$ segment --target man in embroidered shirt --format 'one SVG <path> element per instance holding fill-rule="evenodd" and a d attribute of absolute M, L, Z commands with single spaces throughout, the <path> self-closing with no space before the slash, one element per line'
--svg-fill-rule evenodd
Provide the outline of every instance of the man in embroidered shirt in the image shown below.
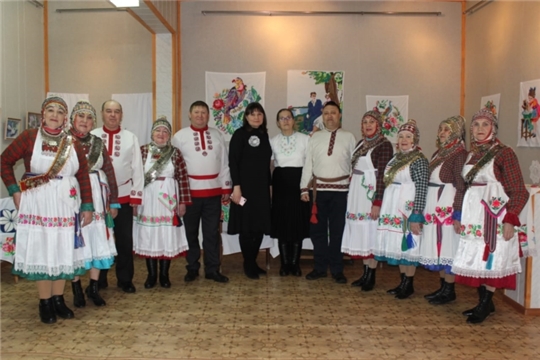
<path fill-rule="evenodd" d="M 356 142 L 354 134 L 341 129 L 341 109 L 335 102 L 330 101 L 324 105 L 322 113 L 325 129 L 314 133 L 309 143 L 307 155 L 301 178 L 301 199 L 305 202 L 312 200 L 312 212 L 310 234 L 314 249 L 314 270 L 306 275 L 306 279 L 313 280 L 326 277 L 328 266 L 335 282 L 342 284 L 348 282 L 343 273 L 343 262 L 341 250 L 342 236 L 345 224 L 345 217 L 349 179 L 351 171 L 351 158 Z M 308 192 L 311 186 L 312 192 Z"/>
<path fill-rule="evenodd" d="M 177 132 L 173 138 L 172 144 L 181 150 L 186 163 L 191 191 L 192 205 L 188 206 L 184 218 L 184 223 L 189 246 L 187 257 L 187 273 L 184 278 L 186 282 L 194 281 L 199 274 L 200 262 L 199 225 L 202 219 L 202 227 L 205 273 L 205 278 L 224 283 L 228 282 L 228 278 L 219 272 L 220 264 L 220 242 L 219 225 L 221 213 L 221 201 L 228 201 L 231 191 L 231 183 L 226 144 L 224 139 L 218 130 L 208 127 L 209 115 L 208 105 L 202 101 L 196 101 L 190 107 L 189 117 L 191 125 Z"/>
<path fill-rule="evenodd" d="M 144 185 L 144 175 L 141 154 L 137 137 L 132 133 L 121 128 L 122 116 L 122 107 L 116 100 L 109 100 L 102 104 L 102 116 L 104 124 L 103 128 L 96 129 L 91 132 L 102 139 L 112 160 L 118 188 L 118 195 L 120 206 L 117 216 L 114 220 L 114 229 L 117 249 L 116 266 L 117 286 L 127 293 L 134 293 L 136 290 L 132 282 L 134 273 L 132 228 L 133 224 L 133 212 L 142 202 L 142 193 Z M 102 270 L 100 274 L 99 287 L 104 288 L 108 287 L 106 270 Z"/>

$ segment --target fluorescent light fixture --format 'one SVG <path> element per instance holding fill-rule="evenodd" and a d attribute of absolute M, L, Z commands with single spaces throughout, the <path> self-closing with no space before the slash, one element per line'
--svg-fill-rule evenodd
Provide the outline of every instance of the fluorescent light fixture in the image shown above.
<path fill-rule="evenodd" d="M 139 7 L 139 0 L 109 0 L 111 3 L 117 7 Z"/>

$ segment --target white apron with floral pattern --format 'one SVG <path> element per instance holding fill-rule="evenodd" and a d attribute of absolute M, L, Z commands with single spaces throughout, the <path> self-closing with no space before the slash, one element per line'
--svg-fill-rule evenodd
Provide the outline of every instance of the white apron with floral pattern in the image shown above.
<path fill-rule="evenodd" d="M 366 257 L 372 255 L 376 240 L 377 220 L 372 220 L 370 216 L 373 199 L 376 191 L 377 176 L 377 170 L 373 165 L 371 158 L 372 148 L 365 156 L 359 157 L 352 174 L 349 190 L 347 204 L 346 220 L 342 242 L 342 252 L 354 256 L 359 256 Z"/>
<path fill-rule="evenodd" d="M 74 251 L 82 252 L 82 248 L 74 250 L 75 242 L 75 217 L 79 215 L 81 201 L 79 184 L 74 176 L 79 168 L 78 158 L 72 145 L 69 156 L 58 176 L 62 179 L 53 179 L 49 182 L 36 188 L 30 189 L 22 193 L 19 212 L 16 239 L 17 248 L 15 253 L 14 270 L 22 275 L 32 279 L 46 280 L 69 279 L 84 269 L 84 262 L 80 260 L 75 261 Z M 31 173 L 42 174 L 47 172 L 55 159 L 56 153 L 42 151 L 42 137 L 38 131 L 34 146 L 30 165 Z"/>
<path fill-rule="evenodd" d="M 420 249 L 421 256 L 420 263 L 427 266 L 434 266 L 438 265 L 451 266 L 459 241 L 459 235 L 454 231 L 452 215 L 454 210 L 453 205 L 456 189 L 452 183 L 443 183 L 440 178 L 440 171 L 443 164 L 440 164 L 432 173 L 430 177 L 426 201 L 425 214 L 425 221 L 422 233 L 422 237 Z M 441 237 L 440 250 L 437 240 L 437 223 L 441 224 Z M 442 186 L 440 198 L 438 194 Z"/>
<path fill-rule="evenodd" d="M 85 240 L 84 255 L 85 264 L 87 269 L 92 267 L 98 269 L 109 269 L 114 262 L 114 258 L 117 254 L 113 228 L 106 228 L 106 202 L 109 196 L 108 181 L 105 172 L 101 170 L 103 163 L 103 156 L 101 152 L 99 157 L 91 170 L 90 177 L 94 207 L 93 222 L 81 229 Z"/>
<path fill-rule="evenodd" d="M 395 177 L 393 183 L 386 187 L 380 213 L 377 230 L 377 240 L 374 252 L 375 256 L 387 258 L 382 260 L 387 261 L 392 265 L 400 264 L 417 263 L 420 258 L 420 248 L 419 244 L 420 236 L 412 235 L 414 240 L 415 246 L 406 251 L 402 251 L 402 243 L 404 232 L 404 220 L 408 218 L 413 210 L 416 187 L 410 175 L 410 166 L 408 165 L 398 172 Z M 386 166 L 385 173 L 389 170 L 390 166 Z M 406 235 L 410 232 L 407 228 Z"/>
<path fill-rule="evenodd" d="M 478 172 L 473 182 L 466 192 L 463 203 L 460 240 L 451 271 L 458 275 L 476 278 L 501 278 L 521 272 L 521 268 L 519 256 L 519 248 L 517 232 L 510 241 L 505 241 L 502 234 L 502 221 L 506 213 L 506 206 L 508 198 L 500 182 L 496 179 L 493 168 L 494 159 Z M 497 224 L 496 247 L 488 262 L 483 260 L 485 247 L 484 236 L 484 216 L 487 206 L 497 217 Z M 473 166 L 465 165 L 461 175 L 465 176 Z"/>
<path fill-rule="evenodd" d="M 174 165 L 170 159 L 159 176 L 160 179 L 154 181 L 145 187 L 143 192 L 142 205 L 137 206 L 137 215 L 133 225 L 133 244 L 134 252 L 144 257 L 167 258 L 173 258 L 188 250 L 188 245 L 186 236 L 184 226 L 178 227 L 173 224 L 177 202 L 178 187 L 174 175 Z M 152 157 L 151 152 L 149 152 L 144 167 L 146 173 L 156 161 Z"/>

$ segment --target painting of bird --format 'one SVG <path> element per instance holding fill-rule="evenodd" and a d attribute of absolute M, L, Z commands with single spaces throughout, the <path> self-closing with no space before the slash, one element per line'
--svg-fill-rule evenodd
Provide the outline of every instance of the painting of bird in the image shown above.
<path fill-rule="evenodd" d="M 234 83 L 234 86 L 230 88 L 224 99 L 225 104 L 224 111 L 223 124 L 228 124 L 231 120 L 230 112 L 242 103 L 246 95 L 246 86 L 243 81 L 240 77 L 237 77 L 231 81 Z"/>

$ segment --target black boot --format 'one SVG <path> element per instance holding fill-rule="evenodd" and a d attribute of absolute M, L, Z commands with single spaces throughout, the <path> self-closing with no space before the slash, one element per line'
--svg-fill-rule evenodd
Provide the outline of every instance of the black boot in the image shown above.
<path fill-rule="evenodd" d="M 98 286 L 99 290 L 104 289 L 108 287 L 108 282 L 107 278 L 108 274 L 108 270 L 101 270 L 99 275 Z"/>
<path fill-rule="evenodd" d="M 252 251 L 251 256 L 253 260 L 253 264 L 254 268 L 260 276 L 261 275 L 266 275 L 267 273 L 268 272 L 264 269 L 259 267 L 257 263 L 257 258 L 259 254 L 263 238 L 263 234 L 254 236 L 252 244 Z"/>
<path fill-rule="evenodd" d="M 259 274 L 252 259 L 252 247 L 253 237 L 243 234 L 239 234 L 239 240 L 240 246 L 244 261 L 243 266 L 244 272 L 247 277 L 251 279 L 259 279 Z"/>
<path fill-rule="evenodd" d="M 400 273 L 401 279 L 401 280 L 400 284 L 396 287 L 392 289 L 388 290 L 387 291 L 388 294 L 395 295 L 400 292 L 404 284 L 405 280 L 406 277 L 404 273 Z"/>
<path fill-rule="evenodd" d="M 279 247 L 281 266 L 279 273 L 280 276 L 288 276 L 290 272 L 290 267 L 289 260 L 290 256 L 289 249 L 289 244 L 283 241 L 279 241 Z"/>
<path fill-rule="evenodd" d="M 445 282 L 442 291 L 435 297 L 430 300 L 429 301 L 430 304 L 439 305 L 447 304 L 448 303 L 455 300 L 456 298 L 455 288 L 455 284 L 451 283 Z"/>
<path fill-rule="evenodd" d="M 485 291 L 486 293 L 486 288 L 483 286 L 481 286 L 477 288 L 477 290 L 479 297 L 479 302 L 481 301 L 484 296 Z M 463 315 L 466 316 L 471 316 L 475 310 L 477 308 L 475 307 L 470 309 L 469 309 L 462 312 Z M 495 309 L 493 301 L 491 301 L 490 304 L 490 311 L 491 313 L 495 312 Z"/>
<path fill-rule="evenodd" d="M 444 278 L 440 278 L 440 288 L 433 292 L 425 295 L 424 296 L 425 299 L 430 300 L 438 296 L 443 290 L 444 284 L 445 284 L 445 280 Z"/>
<path fill-rule="evenodd" d="M 474 324 L 481 323 L 492 313 L 491 308 L 493 294 L 494 293 L 486 289 L 483 297 L 480 301 L 476 308 L 474 309 L 473 314 L 468 317 L 467 322 Z"/>
<path fill-rule="evenodd" d="M 375 284 L 376 276 L 376 268 L 369 268 L 368 266 L 367 270 L 367 274 L 364 282 L 360 289 L 363 291 L 369 291 L 373 290 Z"/>
<path fill-rule="evenodd" d="M 90 282 L 89 286 L 87 287 L 85 291 L 88 298 L 92 300 L 96 307 L 97 306 L 104 306 L 107 304 L 106 303 L 99 293 L 98 281 L 96 280 L 91 279 Z"/>
<path fill-rule="evenodd" d="M 367 274 L 368 270 L 368 266 L 366 265 L 364 265 L 364 271 L 361 277 L 351 283 L 351 286 L 356 287 L 360 287 L 364 284 Z"/>
<path fill-rule="evenodd" d="M 294 242 L 290 244 L 291 253 L 290 256 L 290 266 L 291 274 L 298 277 L 302 276 L 302 272 L 300 267 L 300 263 L 301 250 L 302 242 Z"/>
<path fill-rule="evenodd" d="M 73 295 L 73 302 L 74 306 L 78 308 L 85 307 L 86 303 L 84 295 L 82 288 L 80 278 L 79 280 L 75 282 L 71 282 Z"/>
<path fill-rule="evenodd" d="M 171 287 L 171 283 L 169 279 L 169 270 L 171 262 L 171 260 L 159 260 L 159 265 L 160 269 L 159 280 L 161 287 L 165 288 L 169 288 Z"/>
<path fill-rule="evenodd" d="M 50 324 L 55 323 L 57 320 L 52 301 L 52 298 L 48 299 L 40 299 L 39 307 L 39 311 L 40 319 L 43 323 Z"/>
<path fill-rule="evenodd" d="M 147 278 L 143 286 L 147 289 L 153 288 L 156 284 L 157 280 L 157 259 L 147 258 L 146 259 L 146 263 L 148 274 Z"/>
<path fill-rule="evenodd" d="M 407 277 L 406 275 L 405 280 L 403 286 L 399 293 L 397 293 L 395 297 L 398 299 L 405 299 L 407 298 L 414 293 L 414 289 L 413 284 L 414 277 Z"/>
<path fill-rule="evenodd" d="M 53 295 L 52 297 L 52 301 L 56 315 L 57 315 L 62 318 L 66 319 L 70 319 L 74 317 L 74 315 L 73 311 L 66 306 L 63 295 Z"/>

